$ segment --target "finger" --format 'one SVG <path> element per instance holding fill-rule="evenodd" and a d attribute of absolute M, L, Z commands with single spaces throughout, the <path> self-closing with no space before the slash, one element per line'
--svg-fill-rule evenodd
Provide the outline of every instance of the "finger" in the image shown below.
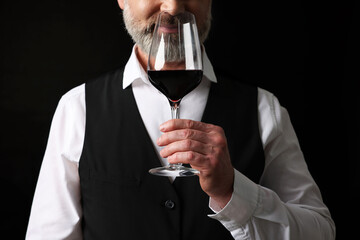
<path fill-rule="evenodd" d="M 206 164 L 207 163 L 206 158 L 205 156 L 199 153 L 194 152 L 190 151 L 186 151 L 188 152 L 177 152 L 167 158 L 168 162 L 171 164 L 183 163 L 184 164 L 189 164 L 193 167 L 199 170 L 207 167 Z"/>
<path fill-rule="evenodd" d="M 160 153 L 161 157 L 166 158 L 171 155 L 177 152 L 185 152 L 190 151 L 205 155 L 211 151 L 211 147 L 209 145 L 196 141 L 188 139 L 184 140 L 183 140 L 172 143 L 168 145 L 160 151 Z"/>
<path fill-rule="evenodd" d="M 182 129 L 180 130 L 176 130 L 164 133 L 157 141 L 158 146 L 164 146 L 174 142 L 183 140 L 188 139 L 194 140 L 205 144 L 208 142 L 209 136 L 205 133 L 201 131 L 190 129 Z"/>
<path fill-rule="evenodd" d="M 193 129 L 201 131 L 208 132 L 210 127 L 210 125 L 199 121 L 195 121 L 187 119 L 172 119 L 160 125 L 160 131 L 165 132 L 177 130 L 182 129 Z"/>

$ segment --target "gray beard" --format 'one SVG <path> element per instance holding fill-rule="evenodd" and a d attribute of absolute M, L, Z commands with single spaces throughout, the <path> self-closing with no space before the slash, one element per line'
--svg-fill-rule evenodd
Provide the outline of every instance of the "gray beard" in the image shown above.
<path fill-rule="evenodd" d="M 151 46 L 152 40 L 153 31 L 155 26 L 156 21 L 156 17 L 151 20 L 151 21 L 145 28 L 141 27 L 139 23 L 135 20 L 131 14 L 130 10 L 128 8 L 126 1 L 125 2 L 125 7 L 123 11 L 123 18 L 127 31 L 131 37 L 134 42 L 139 46 L 144 53 L 149 54 Z M 209 33 L 211 25 L 211 12 L 210 10 L 208 18 L 202 28 L 198 30 L 199 32 L 199 39 L 201 43 L 204 43 Z M 182 57 L 181 49 L 175 45 L 172 50 L 171 48 L 170 54 L 166 57 L 168 61 L 179 61 Z"/>
<path fill-rule="evenodd" d="M 178 34 L 163 34 L 162 37 L 163 37 L 162 42 L 166 46 L 164 47 L 168 49 L 165 52 L 164 60 L 167 62 L 184 62 L 185 58 L 185 52 L 184 47 L 183 45 L 179 45 Z M 162 43 L 155 41 L 157 42 L 151 43 L 154 44 L 160 44 Z M 152 45 L 153 49 L 155 49 L 159 46 L 153 46 Z M 155 54 L 154 52 L 151 54 Z"/>

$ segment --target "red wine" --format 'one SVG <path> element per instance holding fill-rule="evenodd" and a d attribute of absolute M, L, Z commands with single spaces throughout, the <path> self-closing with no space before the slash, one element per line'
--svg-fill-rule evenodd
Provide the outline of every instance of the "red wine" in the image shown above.
<path fill-rule="evenodd" d="M 148 75 L 150 82 L 161 92 L 169 99 L 173 101 L 177 101 L 183 98 L 187 94 L 197 87 L 200 84 L 203 74 L 202 70 L 175 70 L 153 71 L 148 70 Z"/>

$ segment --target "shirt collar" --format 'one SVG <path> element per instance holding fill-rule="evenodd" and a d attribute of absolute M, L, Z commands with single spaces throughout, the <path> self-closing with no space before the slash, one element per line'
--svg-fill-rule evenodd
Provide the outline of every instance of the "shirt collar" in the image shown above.
<path fill-rule="evenodd" d="M 140 80 L 147 84 L 151 84 L 150 83 L 148 79 L 147 74 L 139 62 L 136 55 L 136 46 L 134 46 L 130 57 L 126 65 L 125 66 L 123 78 L 123 89 L 127 88 L 130 85 L 136 80 Z M 217 79 L 215 74 L 211 63 L 206 53 L 205 48 L 204 46 L 203 48 L 203 71 L 204 77 L 205 77 L 210 81 L 216 83 Z"/>

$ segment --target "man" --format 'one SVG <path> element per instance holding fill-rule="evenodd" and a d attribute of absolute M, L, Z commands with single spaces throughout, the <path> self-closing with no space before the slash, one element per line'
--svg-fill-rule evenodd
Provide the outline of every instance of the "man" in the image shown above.
<path fill-rule="evenodd" d="M 322 201 L 320 192 L 308 170 L 287 113 L 272 94 L 264 90 L 244 85 L 215 74 L 204 49 L 203 55 L 204 77 L 200 85 L 182 100 L 180 120 L 169 120 L 168 100 L 148 82 L 145 70 L 155 19 L 160 12 L 165 11 L 173 15 L 185 11 L 192 12 L 196 16 L 201 42 L 205 41 L 210 25 L 211 0 L 117 0 L 123 12 L 126 27 L 136 44 L 125 68 L 105 75 L 78 87 L 65 94 L 60 101 L 54 117 L 33 203 L 26 239 L 251 239 L 335 239 L 335 227 L 328 210 Z M 163 165 L 167 162 L 189 164 L 200 172 L 198 177 L 171 179 L 153 176 L 147 173 L 150 168 L 160 165 L 159 158 Z M 231 108 L 225 106 L 236 100 L 236 104 Z"/>

